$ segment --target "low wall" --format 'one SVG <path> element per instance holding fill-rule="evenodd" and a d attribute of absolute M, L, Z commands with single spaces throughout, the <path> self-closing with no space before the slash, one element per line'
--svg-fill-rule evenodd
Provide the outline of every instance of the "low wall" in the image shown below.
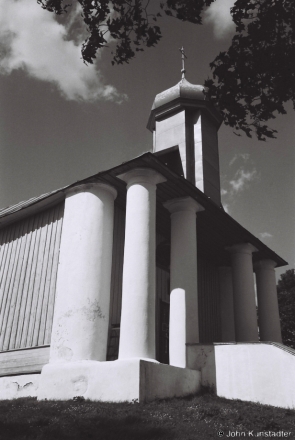
<path fill-rule="evenodd" d="M 201 385 L 205 387 L 209 388 L 216 393 L 216 375 L 215 352 L 215 345 L 211 344 L 187 344 L 187 364 L 188 368 L 197 370 L 201 372 Z"/>
<path fill-rule="evenodd" d="M 230 399 L 237 399 L 286 408 L 295 408 L 295 351 L 277 343 L 235 343 L 221 344 L 203 345 L 199 344 L 188 346 L 188 356 L 189 368 L 199 369 L 202 375 L 202 384 L 213 388 L 218 396 Z"/>
<path fill-rule="evenodd" d="M 282 346 L 265 344 L 263 343 L 257 344 L 220 345 L 215 346 L 217 395 L 228 398 L 246 400 L 286 408 L 295 408 L 295 352 L 285 351 Z"/>

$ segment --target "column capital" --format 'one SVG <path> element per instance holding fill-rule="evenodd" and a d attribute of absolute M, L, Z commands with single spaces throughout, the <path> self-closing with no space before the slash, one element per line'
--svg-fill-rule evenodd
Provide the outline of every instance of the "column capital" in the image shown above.
<path fill-rule="evenodd" d="M 234 254 L 240 253 L 245 254 L 249 254 L 250 256 L 253 252 L 257 252 L 258 250 L 257 248 L 250 243 L 240 243 L 230 246 L 226 247 L 225 249 L 231 253 Z"/>
<path fill-rule="evenodd" d="M 156 185 L 164 182 L 168 179 L 165 178 L 159 173 L 153 169 L 149 168 L 136 168 L 131 170 L 127 172 L 117 176 L 120 179 L 126 182 L 127 184 L 127 188 L 128 188 L 133 184 L 151 184 Z"/>
<path fill-rule="evenodd" d="M 190 211 L 195 213 L 198 212 L 203 211 L 204 209 L 199 203 L 190 197 L 182 197 L 184 198 L 179 198 L 170 200 L 164 203 L 163 206 L 172 214 L 177 212 L 186 211 Z"/>
<path fill-rule="evenodd" d="M 65 190 L 66 197 L 69 197 L 74 195 L 77 194 L 85 192 L 90 192 L 94 190 L 99 189 L 104 190 L 110 193 L 111 194 L 114 200 L 117 196 L 117 192 L 116 189 L 112 186 L 108 184 L 100 182 L 94 182 L 90 183 L 87 183 L 74 186 Z"/>
<path fill-rule="evenodd" d="M 276 262 L 270 259 L 265 259 L 257 261 L 253 264 L 254 272 L 256 272 L 260 270 L 274 270 L 277 264 L 276 263 Z"/>

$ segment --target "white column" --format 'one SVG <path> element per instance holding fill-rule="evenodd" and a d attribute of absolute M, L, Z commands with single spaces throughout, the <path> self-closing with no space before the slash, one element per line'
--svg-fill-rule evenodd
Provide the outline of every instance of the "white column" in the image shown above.
<path fill-rule="evenodd" d="M 254 264 L 254 268 L 256 275 L 256 280 L 258 304 L 258 315 L 260 338 L 261 341 L 265 341 L 282 342 L 280 322 L 278 304 L 276 284 L 275 271 L 274 269 L 276 265 L 274 261 L 266 259 L 267 260 L 260 260 Z"/>
<path fill-rule="evenodd" d="M 134 169 L 118 177 L 127 182 L 126 222 L 123 273 L 122 298 L 122 307 L 120 331 L 119 359 L 137 358 L 150 359 L 155 359 L 155 311 L 156 291 L 155 268 L 156 208 L 156 185 L 167 180 L 153 169 Z"/>
<path fill-rule="evenodd" d="M 113 231 L 114 201 L 116 190 L 111 186 L 101 183 L 93 183 L 79 186 L 68 191 L 65 203 L 65 210 L 63 223 L 56 291 L 56 299 L 51 343 L 50 362 L 59 362 L 82 360 L 106 361 L 109 314 Z"/>
<path fill-rule="evenodd" d="M 226 249 L 231 252 L 232 273 L 233 279 L 234 307 L 235 317 L 235 334 L 237 342 L 258 341 L 258 328 L 256 307 L 255 298 L 254 283 L 252 257 L 252 253 L 258 250 L 254 246 L 248 243 L 240 243 Z"/>
<path fill-rule="evenodd" d="M 233 288 L 232 275 L 232 271 L 231 267 L 223 266 L 218 268 L 219 281 L 220 297 L 221 317 L 222 339 L 223 342 L 230 342 L 235 341 L 235 332 L 234 309 Z"/>
<path fill-rule="evenodd" d="M 171 253 L 170 276 L 170 286 L 171 290 L 170 301 L 169 354 L 170 352 L 170 365 L 172 365 L 184 368 L 187 366 L 186 353 L 186 343 L 199 343 L 198 306 L 197 281 L 197 237 L 196 212 L 204 210 L 196 201 L 189 197 L 169 201 L 163 205 L 171 212 Z"/>

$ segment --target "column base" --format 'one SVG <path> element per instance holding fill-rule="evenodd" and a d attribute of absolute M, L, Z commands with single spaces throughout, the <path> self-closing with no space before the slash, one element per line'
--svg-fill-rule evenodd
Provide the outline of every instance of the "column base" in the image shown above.
<path fill-rule="evenodd" d="M 198 392 L 201 386 L 201 375 L 199 371 L 171 366 L 140 359 L 130 359 L 104 362 L 92 361 L 82 361 L 63 363 L 54 363 L 45 365 L 42 370 L 38 392 L 38 400 L 69 400 L 79 396 L 95 401 L 110 401 L 114 402 L 131 401 L 145 402 L 157 399 L 186 396 Z"/>

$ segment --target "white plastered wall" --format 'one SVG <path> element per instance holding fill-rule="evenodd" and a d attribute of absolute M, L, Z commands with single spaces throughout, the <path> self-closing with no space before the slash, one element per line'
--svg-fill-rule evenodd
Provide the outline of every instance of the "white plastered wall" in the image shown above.
<path fill-rule="evenodd" d="M 202 134 L 201 119 L 201 115 L 199 111 L 195 118 L 194 129 L 194 145 L 195 167 L 195 186 L 203 192 L 204 192 L 204 181 L 203 158 L 203 151 Z"/>
<path fill-rule="evenodd" d="M 239 344 L 235 345 L 215 345 L 216 375 L 217 395 L 231 399 L 237 399 L 271 405 L 286 408 L 295 408 L 295 352 L 292 354 L 276 346 L 265 344 Z"/>
<path fill-rule="evenodd" d="M 160 121 L 156 121 L 156 127 L 154 137 L 154 146 L 153 151 L 156 152 L 178 145 L 181 158 L 184 175 L 186 178 L 186 141 L 185 118 L 185 111 L 183 111 L 168 117 L 169 118 Z"/>
<path fill-rule="evenodd" d="M 9 400 L 17 398 L 30 397 L 36 397 L 38 391 L 40 378 L 40 374 L 29 374 L 25 375 L 21 375 L 1 377 L 0 380 L 0 400 Z"/>
<path fill-rule="evenodd" d="M 178 145 L 184 174 L 187 179 L 187 154 L 186 135 L 187 137 L 186 123 L 189 124 L 189 132 L 194 138 L 190 147 L 194 151 L 190 151 L 190 157 L 194 160 L 195 172 L 194 181 L 195 179 L 195 186 L 212 199 L 215 203 L 220 204 L 220 189 L 219 160 L 217 130 L 215 123 L 203 112 L 197 110 L 190 115 L 186 115 L 186 110 L 183 110 L 173 115 L 170 115 L 162 120 L 156 121 L 154 136 L 154 144 L 153 151 L 158 152 L 172 147 Z"/>
<path fill-rule="evenodd" d="M 230 343 L 228 344 L 216 344 L 208 345 L 197 344 L 188 346 L 188 368 L 200 370 L 202 377 L 202 385 L 208 386 L 215 390 L 217 395 L 228 399 L 237 399 L 285 408 L 295 408 L 295 351 L 280 344 L 262 343 Z"/>

